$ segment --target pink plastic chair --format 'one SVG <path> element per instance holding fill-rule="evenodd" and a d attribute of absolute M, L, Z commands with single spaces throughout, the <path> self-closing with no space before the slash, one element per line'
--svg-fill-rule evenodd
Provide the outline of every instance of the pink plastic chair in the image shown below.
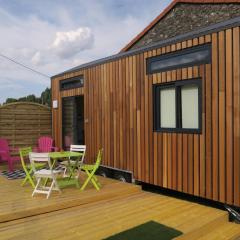
<path fill-rule="evenodd" d="M 54 144 L 54 142 L 52 138 L 47 136 L 43 136 L 38 139 L 38 147 L 34 149 L 35 152 L 39 152 L 39 153 L 43 152 L 41 153 L 48 152 L 57 151 L 57 148 L 53 146 Z"/>
<path fill-rule="evenodd" d="M 8 165 L 9 171 L 13 171 L 14 169 L 14 162 L 16 161 L 20 161 L 20 157 L 18 156 L 11 156 L 11 153 L 14 152 L 18 152 L 18 150 L 17 148 L 13 148 L 9 147 L 9 144 L 7 140 L 5 139 L 0 138 L 0 161 L 4 161 L 8 162 Z"/>

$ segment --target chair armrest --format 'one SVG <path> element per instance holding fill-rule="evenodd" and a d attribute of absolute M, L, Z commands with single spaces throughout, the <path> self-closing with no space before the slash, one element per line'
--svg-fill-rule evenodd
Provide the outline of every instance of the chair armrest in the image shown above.
<path fill-rule="evenodd" d="M 51 148 L 53 152 L 56 152 L 60 149 L 57 147 L 51 147 Z"/>

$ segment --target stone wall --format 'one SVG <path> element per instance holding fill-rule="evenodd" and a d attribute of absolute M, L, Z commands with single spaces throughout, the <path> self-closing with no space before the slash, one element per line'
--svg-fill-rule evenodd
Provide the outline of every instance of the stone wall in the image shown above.
<path fill-rule="evenodd" d="M 235 17 L 240 16 L 240 3 L 228 4 L 224 3 L 212 4 L 200 4 L 179 3 L 162 19 L 150 30 L 136 43 L 129 49 L 135 49 L 152 44 L 153 43 L 179 35 L 208 26 L 214 24 L 230 19 Z"/>

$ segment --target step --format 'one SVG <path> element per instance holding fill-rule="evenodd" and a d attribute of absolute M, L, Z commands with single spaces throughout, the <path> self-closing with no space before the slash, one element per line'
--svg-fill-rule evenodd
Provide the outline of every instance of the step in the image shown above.
<path fill-rule="evenodd" d="M 200 222 L 202 218 L 202 226 L 199 226 L 199 224 L 196 224 L 197 228 L 196 229 L 192 229 L 192 231 L 186 233 L 174 239 L 179 240 L 187 240 L 191 239 L 192 240 L 198 239 L 203 236 L 204 236 L 208 233 L 214 229 L 215 229 L 220 225 L 228 222 L 228 213 L 225 211 L 220 211 L 220 212 L 216 210 L 216 218 L 214 215 L 208 218 L 208 216 L 199 218 L 199 220 Z M 193 221 L 192 224 L 194 224 Z"/>
<path fill-rule="evenodd" d="M 226 222 L 221 224 L 211 231 L 203 236 L 198 238 L 197 240 L 206 240 L 204 239 L 211 240 L 239 240 L 240 238 L 240 225 L 235 223 L 230 222 Z"/>
<path fill-rule="evenodd" d="M 114 181 L 113 183 L 105 186 L 99 191 L 92 189 L 88 189 L 82 192 L 76 190 L 76 195 L 72 195 L 70 196 L 62 194 L 58 194 L 54 197 L 48 200 L 39 198 L 42 202 L 42 204 L 34 204 L 30 194 L 27 200 L 25 205 L 23 208 L 15 207 L 14 212 L 11 207 L 8 207 L 7 211 L 3 212 L 0 212 L 0 223 L 1 223 L 27 217 L 34 216 L 46 213 L 74 207 L 79 206 L 85 205 L 100 201 L 106 200 L 110 201 L 116 199 L 120 199 L 141 192 L 141 187 L 136 185 Z M 36 197 L 35 202 L 39 201 Z M 15 205 L 17 206 L 17 202 Z"/>
<path fill-rule="evenodd" d="M 177 240 L 189 240 L 187 239 L 196 240 L 240 240 L 240 225 L 230 222 L 228 222 L 228 213 L 224 211 L 221 212 L 223 213 L 219 215 L 219 212 L 215 219 L 210 220 L 204 224 L 200 227 L 176 238 L 174 239 Z"/>

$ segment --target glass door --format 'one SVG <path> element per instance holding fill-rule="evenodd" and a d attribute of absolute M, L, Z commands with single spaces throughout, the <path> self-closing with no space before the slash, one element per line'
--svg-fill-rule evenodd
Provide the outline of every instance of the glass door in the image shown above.
<path fill-rule="evenodd" d="M 84 144 L 84 97 L 82 96 L 79 96 L 75 97 L 67 97 L 62 99 L 62 131 L 63 143 L 63 147 L 66 151 L 70 149 L 70 145 L 73 144 L 79 145 L 80 144 Z"/>

